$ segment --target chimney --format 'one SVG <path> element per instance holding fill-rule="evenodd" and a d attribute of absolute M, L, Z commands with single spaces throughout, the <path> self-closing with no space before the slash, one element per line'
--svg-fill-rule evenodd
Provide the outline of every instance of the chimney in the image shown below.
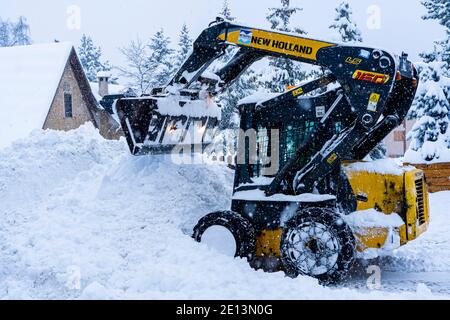
<path fill-rule="evenodd" d="M 98 93 L 102 98 L 107 95 L 109 94 L 109 81 L 111 77 L 111 75 L 110 73 L 105 71 L 102 71 L 97 73 L 97 77 L 99 86 L 99 90 Z"/>

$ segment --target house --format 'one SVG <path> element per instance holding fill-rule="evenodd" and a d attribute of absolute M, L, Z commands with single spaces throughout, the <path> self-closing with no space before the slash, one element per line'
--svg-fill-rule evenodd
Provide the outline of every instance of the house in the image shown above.
<path fill-rule="evenodd" d="M 408 150 L 410 143 L 407 139 L 407 135 L 413 127 L 415 122 L 414 120 L 405 120 L 400 126 L 395 129 L 385 138 L 384 142 L 386 146 L 387 150 L 387 155 L 394 158 L 399 157 L 403 157 L 406 151 Z"/>
<path fill-rule="evenodd" d="M 105 138 L 117 138 L 117 123 L 98 103 L 92 91 L 75 50 L 70 43 L 53 43 L 14 47 L 0 48 L 0 115 L 2 122 L 0 129 L 0 148 L 10 145 L 15 140 L 26 137 L 35 129 L 50 129 L 68 131 L 77 128 L 87 122 L 92 122 Z"/>

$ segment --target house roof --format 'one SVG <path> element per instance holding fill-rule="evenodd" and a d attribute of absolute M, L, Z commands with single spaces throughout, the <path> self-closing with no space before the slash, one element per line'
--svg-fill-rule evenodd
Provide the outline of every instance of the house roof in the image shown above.
<path fill-rule="evenodd" d="M 32 130 L 42 128 L 53 100 L 67 62 L 74 47 L 69 43 L 53 43 L 51 44 L 42 44 L 4 48 L 0 48 L 0 117 L 1 121 L 0 130 L 0 148 L 7 146 L 13 141 L 27 136 Z"/>

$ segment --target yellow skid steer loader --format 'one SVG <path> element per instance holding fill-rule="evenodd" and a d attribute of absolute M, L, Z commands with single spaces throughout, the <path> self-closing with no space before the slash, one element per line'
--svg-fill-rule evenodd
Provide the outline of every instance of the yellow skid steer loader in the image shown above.
<path fill-rule="evenodd" d="M 265 57 L 283 58 L 320 66 L 328 71 L 321 78 L 308 82 L 266 99 L 246 99 L 239 107 L 240 127 L 232 209 L 211 213 L 202 218 L 194 229 L 193 238 L 200 242 L 217 239 L 214 230 L 229 234 L 232 255 L 247 258 L 252 266 L 270 271 L 283 270 L 290 276 L 309 275 L 328 283 L 339 281 L 347 274 L 358 254 L 372 249 L 395 248 L 415 239 L 426 230 L 429 222 L 428 197 L 423 172 L 414 168 L 397 166 L 384 171 L 375 163 L 364 163 L 363 159 L 395 128 L 401 124 L 412 104 L 419 81 L 416 69 L 404 53 L 398 57 L 383 50 L 359 46 L 349 46 L 235 24 L 218 18 L 195 41 L 192 53 L 167 86 L 153 89 L 150 95 L 141 97 L 122 97 L 116 101 L 115 106 L 132 153 L 138 155 L 173 152 L 181 147 L 190 152 L 203 152 L 213 139 L 222 113 L 214 98 L 225 91 L 251 64 Z M 238 51 L 229 62 L 214 74 L 206 69 L 223 54 L 228 46 L 239 47 Z"/>

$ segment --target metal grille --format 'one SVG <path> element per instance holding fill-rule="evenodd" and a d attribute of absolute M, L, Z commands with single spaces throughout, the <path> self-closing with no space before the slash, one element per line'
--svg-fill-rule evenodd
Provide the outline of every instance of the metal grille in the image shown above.
<path fill-rule="evenodd" d="M 424 224 L 426 222 L 425 209 L 424 188 L 424 179 L 422 178 L 415 181 L 416 193 L 417 193 L 416 204 L 417 211 L 419 224 L 420 225 Z"/>

